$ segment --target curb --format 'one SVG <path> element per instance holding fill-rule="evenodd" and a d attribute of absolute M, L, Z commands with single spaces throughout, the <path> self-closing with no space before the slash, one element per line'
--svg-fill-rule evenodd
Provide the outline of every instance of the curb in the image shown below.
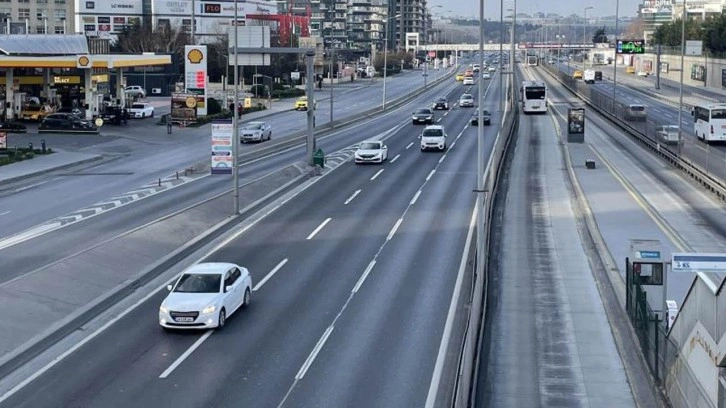
<path fill-rule="evenodd" d="M 90 163 L 96 161 L 103 159 L 103 155 L 96 155 L 96 156 L 70 163 L 40 170 L 9 178 L 8 179 L 0 180 L 0 186 L 12 183 L 24 178 L 28 178 L 47 173 L 58 170 L 64 169 L 78 165 Z"/>
<path fill-rule="evenodd" d="M 241 210 L 238 216 L 231 216 L 213 226 L 202 234 L 145 269 L 130 279 L 120 284 L 95 300 L 79 309 L 57 324 L 27 341 L 8 355 L 0 365 L 0 378 L 10 374 L 58 342 L 90 321 L 102 311 L 119 302 L 168 269 L 229 230 L 237 224 L 261 209 L 269 202 L 277 199 L 309 177 L 310 173 L 303 173 L 262 197 Z M 190 209 L 204 204 L 218 197 L 216 196 L 178 211 L 163 218 L 165 219 Z"/>

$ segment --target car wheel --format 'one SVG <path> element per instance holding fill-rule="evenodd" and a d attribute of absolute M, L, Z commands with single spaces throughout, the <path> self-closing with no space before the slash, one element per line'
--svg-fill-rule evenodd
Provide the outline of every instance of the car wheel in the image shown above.
<path fill-rule="evenodd" d="M 226 312 L 224 308 L 222 308 L 219 314 L 218 321 L 218 329 L 222 329 L 224 327 L 226 320 Z"/>
<path fill-rule="evenodd" d="M 153 110 L 150 116 L 152 118 L 154 118 L 154 113 Z"/>
<path fill-rule="evenodd" d="M 145 117 L 145 113 L 142 113 L 142 119 L 146 118 Z"/>
<path fill-rule="evenodd" d="M 243 300 L 242 306 L 246 308 L 247 307 L 249 306 L 251 299 L 251 292 L 249 288 L 246 288 L 244 295 Z"/>

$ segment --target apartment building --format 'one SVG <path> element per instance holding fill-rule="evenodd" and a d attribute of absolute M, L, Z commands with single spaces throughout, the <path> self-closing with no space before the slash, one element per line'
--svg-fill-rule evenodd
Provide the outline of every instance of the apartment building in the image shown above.
<path fill-rule="evenodd" d="M 387 2 L 384 0 L 350 0 L 348 9 L 347 28 L 349 44 L 349 48 L 354 49 L 363 49 L 367 50 L 373 47 L 379 50 L 383 50 L 383 41 L 385 37 L 385 28 L 386 24 L 391 24 L 387 21 L 388 13 Z"/>
<path fill-rule="evenodd" d="M 41 34 L 47 33 L 52 34 L 61 34 L 74 31 L 73 10 L 75 0 L 0 0 L 0 20 L 2 24 L 0 33 L 8 33 L 8 27 L 11 33 L 18 34 L 22 33 Z"/>
<path fill-rule="evenodd" d="M 431 15 L 427 8 L 427 4 L 426 0 L 389 0 L 388 5 L 388 16 L 399 16 L 398 18 L 390 20 L 388 27 L 388 48 L 398 50 L 405 48 L 406 42 L 406 33 L 417 33 L 419 36 L 419 42 L 425 44 L 429 36 L 429 33 L 433 32 L 431 21 Z"/>

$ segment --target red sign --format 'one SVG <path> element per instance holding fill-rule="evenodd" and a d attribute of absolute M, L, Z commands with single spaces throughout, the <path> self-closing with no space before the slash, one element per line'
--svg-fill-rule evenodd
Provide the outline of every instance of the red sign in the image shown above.
<path fill-rule="evenodd" d="M 436 51 L 429 51 L 428 54 L 429 57 L 435 57 L 436 55 Z"/>
<path fill-rule="evenodd" d="M 0 132 L 0 149 L 7 149 L 7 133 L 5 132 Z"/>

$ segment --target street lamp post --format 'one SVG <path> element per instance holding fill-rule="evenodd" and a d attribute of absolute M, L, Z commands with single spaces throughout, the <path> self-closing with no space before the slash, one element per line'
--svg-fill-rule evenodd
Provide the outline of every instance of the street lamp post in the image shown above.
<path fill-rule="evenodd" d="M 613 78 L 612 101 L 611 112 L 615 111 L 616 92 L 617 78 L 617 51 L 614 53 L 613 64 Z M 617 50 L 617 43 L 618 39 L 619 31 L 619 0 L 616 0 L 616 5 L 615 28 L 615 45 Z M 686 1 L 684 0 L 684 5 Z"/>
<path fill-rule="evenodd" d="M 382 106 L 382 110 L 385 110 L 386 104 L 386 89 L 387 67 L 387 44 L 388 40 L 387 35 L 387 25 L 389 20 L 398 18 L 402 15 L 400 14 L 395 15 L 395 16 L 388 18 L 384 21 L 384 56 L 383 77 Z"/>
<path fill-rule="evenodd" d="M 678 156 L 682 155 L 681 154 L 682 140 L 682 123 L 683 101 L 683 93 L 684 71 L 685 38 L 686 38 L 685 34 L 686 6 L 686 0 L 683 0 L 683 8 L 681 20 L 682 20 L 681 29 L 682 30 L 681 37 L 681 52 L 680 61 L 681 67 L 680 76 L 679 93 L 678 126 Z"/>
<path fill-rule="evenodd" d="M 587 11 L 595 8 L 591 6 L 584 8 L 584 14 L 583 35 L 583 46 L 588 43 L 587 38 L 586 30 L 587 28 L 587 21 L 588 23 L 587 16 Z M 586 50 L 583 50 L 583 68 L 587 67 L 586 66 L 585 57 L 584 59 L 584 54 Z"/>
<path fill-rule="evenodd" d="M 233 198 L 234 214 L 238 216 L 240 208 L 239 185 L 239 165 L 238 161 L 239 149 L 239 140 L 238 131 L 239 123 L 238 119 L 239 91 L 239 79 L 238 50 L 239 46 L 238 41 L 238 1 L 234 0 L 234 87 L 234 93 L 233 100 L 234 104 L 233 121 L 233 181 Z M 192 26 L 195 24 L 192 21 Z"/>

